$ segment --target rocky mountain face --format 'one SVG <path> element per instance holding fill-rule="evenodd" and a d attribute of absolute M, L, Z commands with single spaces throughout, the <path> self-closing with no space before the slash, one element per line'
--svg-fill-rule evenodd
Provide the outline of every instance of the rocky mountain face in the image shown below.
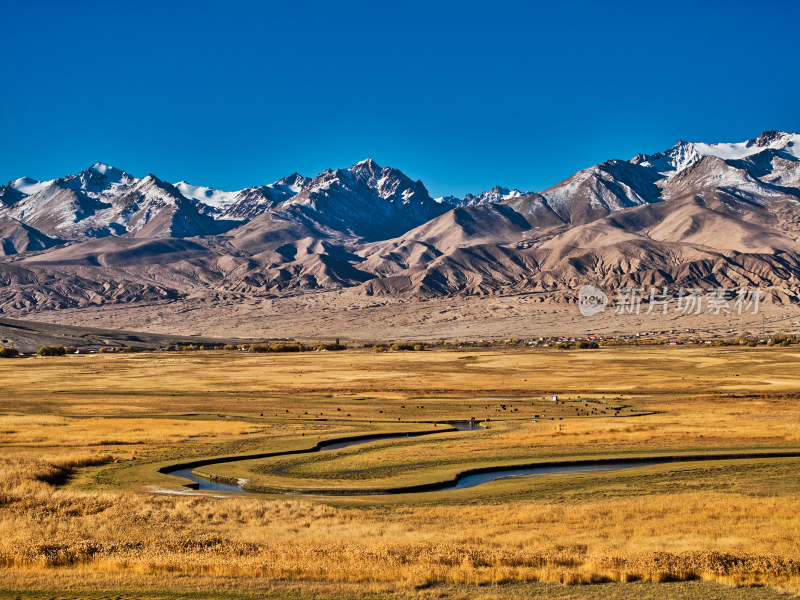
<path fill-rule="evenodd" d="M 367 159 L 346 170 L 328 170 L 318 175 L 294 196 L 276 207 L 276 212 L 291 220 L 302 223 L 326 236 L 344 235 L 369 240 L 385 239 L 399 235 L 446 212 L 450 208 L 433 201 L 421 181 L 413 181 L 397 169 L 379 167 L 373 160 Z"/>
<path fill-rule="evenodd" d="M 565 297 L 586 282 L 611 289 L 623 286 L 760 286 L 773 289 L 777 301 L 796 301 L 800 262 L 800 134 L 770 131 L 743 143 L 712 144 L 680 142 L 664 152 L 605 162 L 585 169 L 539 194 L 497 187 L 474 196 L 431 198 L 423 183 L 368 159 L 346 169 L 327 170 L 310 179 L 295 173 L 274 183 L 228 193 L 183 182 L 172 185 L 152 175 L 139 178 L 99 163 L 78 174 L 44 182 L 22 177 L 0 188 L 0 310 L 16 314 L 38 310 L 114 303 L 175 301 L 183 297 L 295 294 L 310 290 L 349 288 L 366 295 L 400 295 L 419 298 L 455 294 L 495 294 L 529 292 Z"/>

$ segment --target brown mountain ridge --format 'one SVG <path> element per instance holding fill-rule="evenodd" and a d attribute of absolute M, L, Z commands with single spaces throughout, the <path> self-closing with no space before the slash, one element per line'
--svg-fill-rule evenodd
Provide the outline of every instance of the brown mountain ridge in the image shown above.
<path fill-rule="evenodd" d="M 17 316 L 58 309 L 175 303 L 202 298 L 224 303 L 343 290 L 359 296 L 422 299 L 456 296 L 538 293 L 557 300 L 569 297 L 585 282 L 610 290 L 625 286 L 714 287 L 761 286 L 775 302 L 796 302 L 800 264 L 800 134 L 768 131 L 755 139 L 735 144 L 678 143 L 668 151 L 595 165 L 540 193 L 502 195 L 499 189 L 463 200 L 431 198 L 423 184 L 369 159 L 347 169 L 329 170 L 311 179 L 294 174 L 273 184 L 230 193 L 180 183 L 172 185 L 150 175 L 140 179 L 100 163 L 80 174 L 42 183 L 24 177 L 0 188 L 0 313 Z"/>

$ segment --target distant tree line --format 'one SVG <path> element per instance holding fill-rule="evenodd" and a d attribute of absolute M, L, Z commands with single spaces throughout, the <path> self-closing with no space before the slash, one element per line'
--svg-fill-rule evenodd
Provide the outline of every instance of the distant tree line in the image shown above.
<path fill-rule="evenodd" d="M 750 346 L 786 347 L 791 345 L 800 344 L 800 340 L 796 334 L 778 334 L 766 339 L 760 339 L 753 337 L 743 337 L 717 340 L 705 342 L 701 340 L 680 338 L 671 340 L 667 339 L 609 340 L 596 341 L 592 340 L 563 341 L 554 343 L 550 347 L 557 349 L 597 349 L 604 346 L 687 344 L 705 344 L 713 346 Z M 339 351 L 349 348 L 338 339 L 333 343 L 321 343 L 309 345 L 298 343 L 277 342 L 252 344 L 227 344 L 207 345 L 201 344 L 173 345 L 159 348 L 163 351 L 181 351 L 186 352 L 208 350 L 243 351 L 254 353 L 275 353 L 321 351 Z M 436 341 L 432 344 L 399 342 L 394 344 L 384 343 L 363 343 L 362 348 L 371 348 L 377 353 L 385 352 L 422 351 L 432 347 L 460 347 L 468 343 L 464 342 L 449 343 Z M 61 356 L 78 353 L 78 349 L 72 346 L 43 346 L 37 352 L 37 356 Z M 127 347 L 100 347 L 98 353 L 128 353 L 144 351 L 139 348 Z M 11 347 L 0 347 L 0 358 L 12 358 L 20 355 L 19 349 Z"/>
<path fill-rule="evenodd" d="M 340 343 L 338 339 L 335 343 L 311 345 L 278 343 L 266 344 L 253 344 L 249 346 L 248 351 L 256 353 L 283 352 L 296 352 L 319 351 L 339 351 L 347 349 L 347 346 Z"/>
<path fill-rule="evenodd" d="M 257 353 L 273 353 L 296 352 L 323 351 L 338 351 L 348 349 L 347 345 L 341 344 L 338 337 L 334 343 L 321 343 L 309 345 L 300 343 L 274 342 L 270 343 L 244 344 L 229 344 L 205 345 L 201 344 L 197 345 L 173 345 L 161 348 L 162 351 L 180 351 L 187 352 L 209 350 L 238 351 Z"/>

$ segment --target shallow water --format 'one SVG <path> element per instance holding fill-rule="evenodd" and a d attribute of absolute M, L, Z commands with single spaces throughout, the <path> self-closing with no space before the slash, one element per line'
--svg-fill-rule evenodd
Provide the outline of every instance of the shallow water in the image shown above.
<path fill-rule="evenodd" d="M 545 467 L 511 468 L 484 473 L 463 476 L 452 486 L 440 488 L 442 490 L 460 489 L 474 487 L 492 481 L 554 475 L 592 473 L 596 472 L 609 471 L 659 464 L 657 461 L 651 462 L 639 462 L 612 464 L 580 465 L 551 466 Z"/>
<path fill-rule="evenodd" d="M 234 492 L 241 493 L 249 493 L 239 485 L 219 483 L 198 477 L 191 472 L 195 468 L 192 467 L 170 471 L 167 474 L 183 478 L 190 480 L 198 485 L 195 489 L 207 491 Z"/>

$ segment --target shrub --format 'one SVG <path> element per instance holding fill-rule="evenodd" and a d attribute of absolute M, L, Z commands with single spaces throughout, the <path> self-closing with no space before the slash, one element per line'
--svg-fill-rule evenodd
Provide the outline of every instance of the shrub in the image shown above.
<path fill-rule="evenodd" d="M 788 346 L 791 344 L 797 343 L 797 338 L 793 335 L 787 335 L 778 335 L 771 338 L 768 342 L 768 346 Z"/>
<path fill-rule="evenodd" d="M 237 350 L 237 346 L 231 344 L 227 344 L 223 346 L 222 349 L 228 351 L 232 351 Z"/>
<path fill-rule="evenodd" d="M 11 347 L 4 347 L 0 349 L 0 358 L 11 358 L 15 357 L 19 355 L 19 351 L 15 348 Z"/>
<path fill-rule="evenodd" d="M 599 349 L 599 344 L 594 341 L 580 341 L 575 345 L 579 349 Z"/>
<path fill-rule="evenodd" d="M 396 351 L 414 351 L 414 345 L 407 343 L 396 343 L 391 346 L 391 350 Z"/>
<path fill-rule="evenodd" d="M 383 345 L 379 344 L 374 346 L 374 351 L 377 352 L 385 352 L 387 351 L 387 347 Z"/>
<path fill-rule="evenodd" d="M 413 350 L 416 351 L 423 351 L 424 349 L 424 345 L 422 344 L 416 344 L 413 346 Z"/>
<path fill-rule="evenodd" d="M 68 346 L 63 348 L 67 354 L 73 354 L 77 353 L 77 348 L 73 346 Z"/>
<path fill-rule="evenodd" d="M 40 356 L 65 356 L 66 352 L 65 348 L 61 346 L 44 346 L 39 349 L 37 354 Z"/>
<path fill-rule="evenodd" d="M 307 348 L 300 344 L 272 344 L 269 349 L 274 352 L 301 352 L 306 350 Z"/>

